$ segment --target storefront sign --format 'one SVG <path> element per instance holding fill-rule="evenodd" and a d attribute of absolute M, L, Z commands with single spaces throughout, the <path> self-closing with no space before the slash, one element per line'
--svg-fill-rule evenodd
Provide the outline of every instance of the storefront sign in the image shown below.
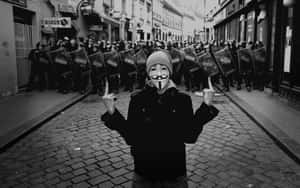
<path fill-rule="evenodd" d="M 27 5 L 27 0 L 3 0 L 3 1 L 13 4 L 18 5 L 24 7 L 28 6 Z"/>
<path fill-rule="evenodd" d="M 59 28 L 71 28 L 71 18 L 69 17 L 52 17 L 50 18 L 45 18 L 42 20 L 42 24 L 44 27 Z"/>

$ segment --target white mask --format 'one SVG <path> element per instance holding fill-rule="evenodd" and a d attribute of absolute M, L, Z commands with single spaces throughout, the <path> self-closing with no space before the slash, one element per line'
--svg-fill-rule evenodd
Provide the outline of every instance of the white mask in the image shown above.
<path fill-rule="evenodd" d="M 170 77 L 170 73 L 166 65 L 156 64 L 150 68 L 149 75 L 151 81 L 156 88 L 160 91 L 164 89 L 168 85 Z"/>

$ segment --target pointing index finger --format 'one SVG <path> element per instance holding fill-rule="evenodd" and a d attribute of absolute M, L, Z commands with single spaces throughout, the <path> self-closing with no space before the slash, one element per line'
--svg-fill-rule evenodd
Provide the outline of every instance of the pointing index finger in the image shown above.
<path fill-rule="evenodd" d="M 109 84 L 107 78 L 105 80 L 105 90 L 104 94 L 105 96 L 108 95 L 109 89 Z"/>
<path fill-rule="evenodd" d="M 210 90 L 213 90 L 213 87 L 211 81 L 211 77 L 209 75 L 208 80 L 208 85 Z"/>

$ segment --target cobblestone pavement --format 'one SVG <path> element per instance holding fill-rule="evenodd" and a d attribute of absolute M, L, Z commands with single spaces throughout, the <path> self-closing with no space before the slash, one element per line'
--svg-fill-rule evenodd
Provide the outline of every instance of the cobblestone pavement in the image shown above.
<path fill-rule="evenodd" d="M 100 114 L 104 112 L 104 107 L 99 97 L 95 96 L 90 96 L 74 106 L 25 137 L 6 151 L 0 154 L 0 187 L 104 187 L 130 187 L 133 167 L 133 163 L 129 149 L 122 138 L 117 133 L 106 128 L 100 120 Z M 300 187 L 300 167 L 278 148 L 268 136 L 243 113 L 225 97 L 219 97 L 216 101 L 216 106 L 220 111 L 219 117 L 207 124 L 196 144 L 187 146 L 187 159 L 189 187 L 240 187 L 251 188 L 262 187 L 269 188 L 276 187 L 281 188 Z M 118 106 L 121 112 L 126 116 L 129 96 L 128 92 L 119 94 Z M 195 108 L 201 104 L 201 98 L 193 96 L 193 103 Z"/>

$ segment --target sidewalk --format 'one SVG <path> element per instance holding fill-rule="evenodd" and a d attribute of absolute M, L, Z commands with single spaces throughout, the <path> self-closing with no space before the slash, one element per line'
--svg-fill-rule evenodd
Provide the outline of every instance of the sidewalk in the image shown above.
<path fill-rule="evenodd" d="M 55 115 L 65 109 L 69 106 L 75 103 L 87 95 L 87 94 L 82 95 L 77 93 L 64 94 L 58 93 L 54 91 L 45 91 L 41 92 L 35 91 L 34 92 L 22 93 L 12 96 L 0 99 L 0 149 L 13 141 L 33 128 L 39 125 Z"/>
<path fill-rule="evenodd" d="M 244 89 L 238 91 L 234 88 L 231 88 L 229 92 L 224 93 L 249 116 L 283 149 L 295 160 L 299 163 L 300 161 L 300 109 L 296 106 L 292 106 L 292 102 L 289 102 L 268 90 L 263 92 L 257 90 L 253 90 L 249 92 Z"/>

